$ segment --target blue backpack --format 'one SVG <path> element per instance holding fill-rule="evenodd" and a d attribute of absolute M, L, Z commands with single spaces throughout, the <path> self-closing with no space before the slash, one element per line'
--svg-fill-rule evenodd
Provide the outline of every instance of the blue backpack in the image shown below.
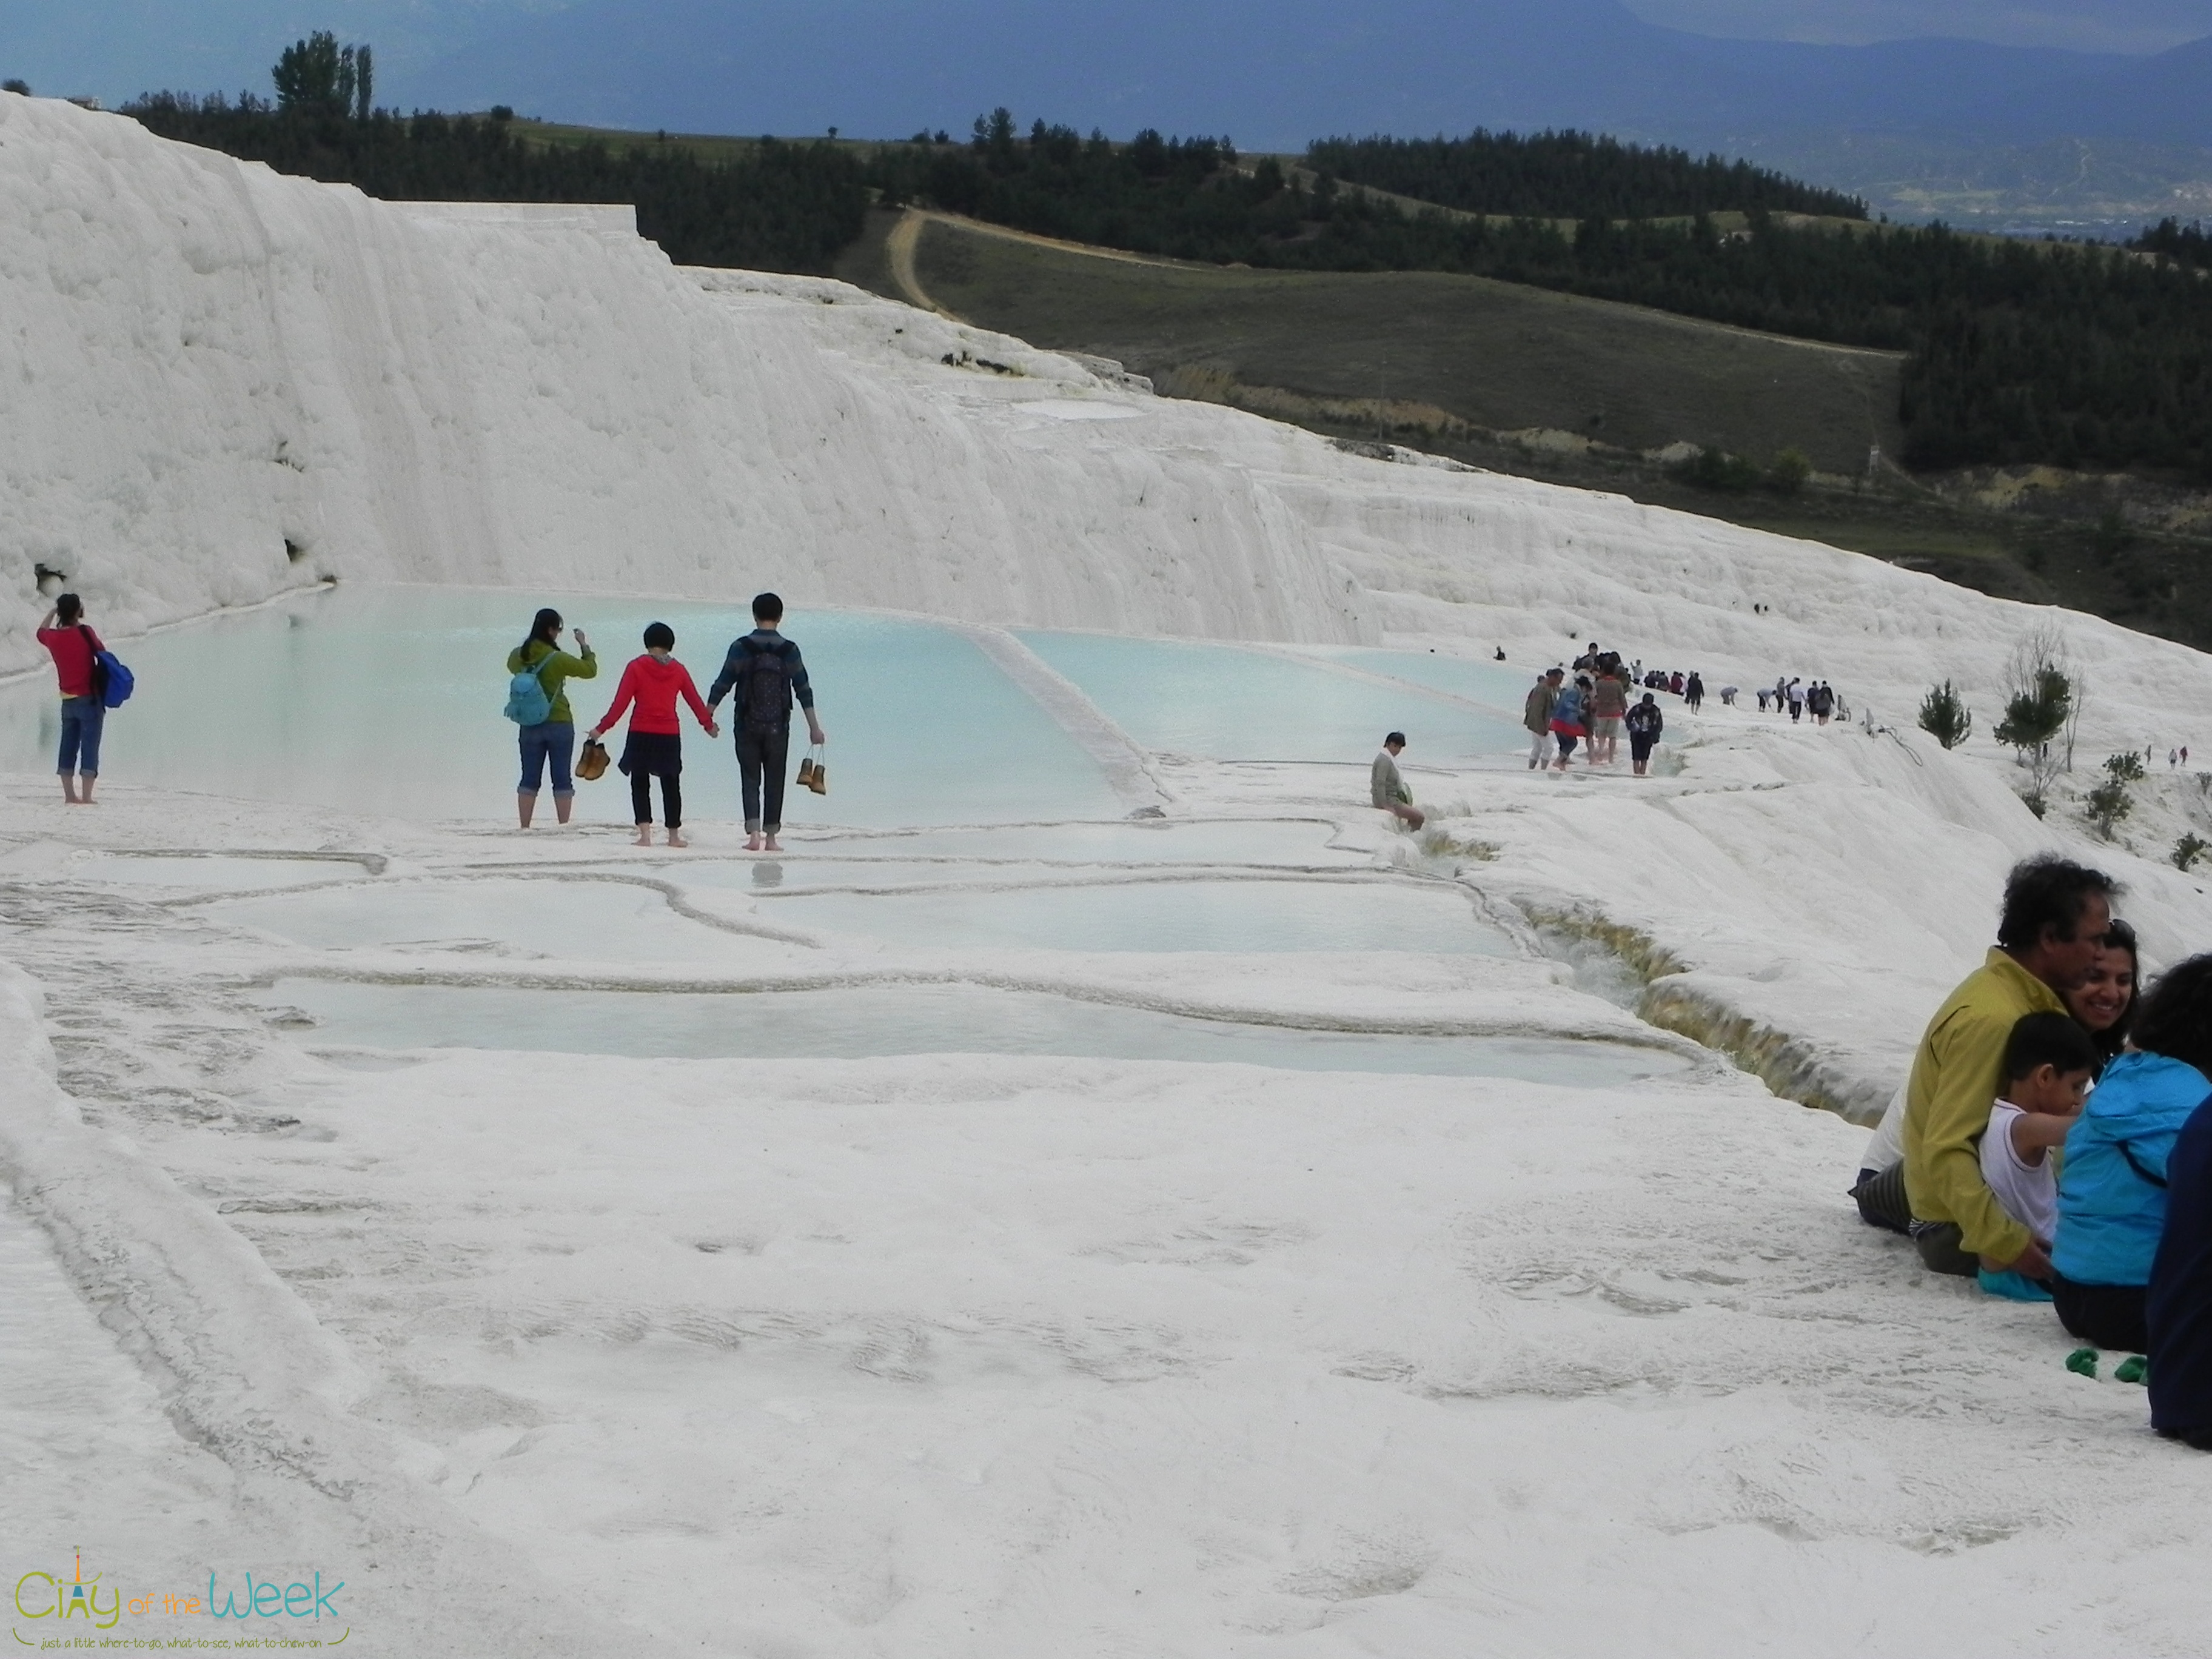
<path fill-rule="evenodd" d="M 106 708 L 114 708 L 127 702 L 135 689 L 135 676 L 112 652 L 94 644 L 95 638 L 88 629 L 82 629 L 88 645 L 93 647 L 93 678 L 94 693 Z"/>
<path fill-rule="evenodd" d="M 556 653 L 550 652 L 534 666 L 526 666 L 511 678 L 510 692 L 504 711 L 506 717 L 524 726 L 543 724 L 550 718 L 553 699 L 542 683 L 543 670 L 553 661 Z"/>

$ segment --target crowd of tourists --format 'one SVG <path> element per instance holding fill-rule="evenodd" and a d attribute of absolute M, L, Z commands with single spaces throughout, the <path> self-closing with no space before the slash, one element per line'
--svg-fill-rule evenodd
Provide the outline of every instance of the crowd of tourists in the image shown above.
<path fill-rule="evenodd" d="M 1688 712 L 1699 713 L 1709 692 L 1699 670 L 1646 669 L 1640 659 L 1628 663 L 1595 641 L 1570 665 L 1553 667 L 1540 676 L 1525 697 L 1523 725 L 1531 736 L 1528 768 L 1569 771 L 1579 748 L 1584 766 L 1615 766 L 1621 737 L 1628 737 L 1633 775 L 1648 776 L 1650 757 L 1665 733 L 1665 715 L 1656 698 L 1661 693 L 1679 697 Z M 1773 689 L 1758 691 L 1759 708 L 1788 712 L 1794 723 L 1809 715 L 1818 726 L 1849 711 L 1828 683 L 1784 677 Z M 1735 707 L 1740 688 L 1731 684 L 1720 687 L 1717 695 L 1724 707 Z"/>
<path fill-rule="evenodd" d="M 577 762 L 574 719 L 568 683 L 596 678 L 599 661 L 582 629 L 573 630 L 574 652 L 562 649 L 564 618 L 550 607 L 537 611 L 529 635 L 507 658 L 511 688 L 506 714 L 518 724 L 521 769 L 516 799 L 520 828 L 529 830 L 549 769 L 558 822 L 570 822 L 577 773 L 591 781 L 605 766 L 599 740 L 629 714 L 628 731 L 618 769 L 629 778 L 638 846 L 652 845 L 652 785 L 659 781 L 667 846 L 684 848 L 680 702 L 711 738 L 720 734 L 715 711 L 734 692 L 732 725 L 749 851 L 779 851 L 793 701 L 803 712 L 811 743 L 818 749 L 828 741 L 816 714 L 813 692 L 799 647 L 779 632 L 784 608 L 777 594 L 764 592 L 752 601 L 755 629 L 729 644 L 720 671 L 702 699 L 689 671 L 673 655 L 677 635 L 668 625 L 656 621 L 642 632 L 643 653 L 626 665 L 611 706 L 587 734 L 583 763 Z M 799 783 L 823 793 L 823 766 L 811 757 L 800 762 Z"/>
<path fill-rule="evenodd" d="M 1618 653 L 1601 651 L 1595 641 L 1575 663 L 1571 680 L 1567 668 L 1556 666 L 1540 675 L 1524 700 L 1523 726 L 1531 735 L 1528 769 L 1567 771 L 1580 745 L 1585 766 L 1616 766 L 1621 737 L 1628 738 L 1633 775 L 1648 776 L 1651 755 L 1664 733 L 1664 716 L 1655 691 L 1667 688 L 1656 672 L 1644 679 L 1652 688 L 1638 694 L 1632 689 L 1638 678 L 1636 666 L 1624 665 Z M 1684 684 L 1702 701 L 1703 684 L 1693 673 Z"/>
<path fill-rule="evenodd" d="M 2160 1433 L 2212 1452 L 2212 953 L 2171 967 L 2139 996 L 2136 935 L 2110 911 L 2119 888 L 2106 873 L 2053 855 L 2019 864 L 2008 879 L 1994 948 L 1934 1014 L 1908 1073 L 1869 1146 L 1851 1192 L 1864 1221 L 1908 1237 L 1928 1271 L 1971 1279 L 1990 1296 L 2051 1304 L 2062 1327 L 2085 1345 L 2068 1364 L 2094 1375 L 2104 1349 L 2124 1354 L 2115 1376 L 2148 1383 L 2153 1425 Z"/>
<path fill-rule="evenodd" d="M 1801 723 L 1808 714 L 1817 725 L 1825 726 L 1839 713 L 1848 718 L 1848 709 L 1826 680 L 1815 680 L 1809 684 L 1797 677 L 1778 677 L 1774 688 L 1757 690 L 1758 706 L 1760 712 L 1787 713 L 1792 723 Z"/>

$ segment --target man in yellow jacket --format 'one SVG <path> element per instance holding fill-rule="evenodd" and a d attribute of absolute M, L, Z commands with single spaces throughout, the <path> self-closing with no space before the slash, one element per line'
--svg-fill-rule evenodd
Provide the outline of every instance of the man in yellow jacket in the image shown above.
<path fill-rule="evenodd" d="M 1978 1146 L 2000 1088 L 2002 1055 L 2014 1024 L 2031 1012 L 2069 1012 L 2060 994 L 2082 983 L 2111 926 L 2110 902 L 2118 885 L 2104 874 L 2051 854 L 2018 864 L 2008 878 L 1996 946 L 1936 1013 L 1919 1045 L 1909 1080 L 1903 1133 L 1905 1176 L 1917 1247 L 1930 1271 L 1972 1276 L 1981 1266 L 2046 1280 L 2052 1271 L 2044 1244 L 2007 1214 L 1983 1179 Z"/>

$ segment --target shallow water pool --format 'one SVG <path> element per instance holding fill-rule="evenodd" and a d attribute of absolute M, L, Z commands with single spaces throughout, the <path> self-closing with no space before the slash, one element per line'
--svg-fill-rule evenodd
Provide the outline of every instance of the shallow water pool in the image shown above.
<path fill-rule="evenodd" d="M 768 863 L 753 866 L 752 904 L 717 896 L 717 905 L 687 915 L 672 907 L 665 886 L 682 892 L 687 872 L 678 865 L 628 879 L 479 876 L 465 880 L 392 880 L 208 902 L 209 918 L 254 928 L 311 948 L 443 951 L 581 962 L 755 963 L 773 947 L 744 929 L 756 923 L 782 935 L 843 933 L 917 947 L 1051 949 L 1081 951 L 1399 951 L 1511 956 L 1516 947 L 1455 888 L 1376 879 L 1345 882 L 1201 878 L 1086 884 L 1045 866 L 856 866 L 787 874 Z"/>
<path fill-rule="evenodd" d="M 485 877 L 462 882 L 399 881 L 210 903 L 204 912 L 210 919 L 255 928 L 317 950 L 364 948 L 455 951 L 517 958 L 640 963 L 667 962 L 750 968 L 787 955 L 787 949 L 678 913 L 664 892 L 639 883 L 576 879 L 544 880 Z"/>
<path fill-rule="evenodd" d="M 370 872 L 362 861 L 349 858 L 138 855 L 110 854 L 71 861 L 64 872 L 66 879 L 173 888 L 189 891 L 255 890 L 355 879 Z"/>
<path fill-rule="evenodd" d="M 1128 865 L 1179 863 L 1366 866 L 1372 855 L 1363 848 L 1334 847 L 1335 828 L 1330 822 L 1273 819 L 1213 820 L 1146 819 L 924 830 L 886 835 L 806 835 L 789 842 L 791 857 L 994 860 Z M 718 860 L 722 868 L 742 872 L 748 866 Z"/>
<path fill-rule="evenodd" d="M 1325 659 L 1303 661 L 1274 653 L 1220 644 L 1026 630 L 1019 637 L 1053 668 L 1079 686 L 1138 743 L 1147 749 L 1226 760 L 1369 762 L 1391 729 L 1406 732 L 1413 759 L 1447 763 L 1511 748 L 1521 741 L 1518 725 L 1501 713 L 1489 715 L 1410 687 L 1403 691 L 1330 668 Z"/>
<path fill-rule="evenodd" d="M 536 607 L 549 602 L 589 634 L 601 662 L 599 678 L 568 686 L 580 736 L 605 712 L 647 622 L 666 620 L 703 696 L 732 638 L 751 627 L 739 609 L 703 604 L 418 586 L 346 586 L 118 645 L 139 680 L 137 696 L 106 720 L 102 770 L 110 780 L 422 819 L 509 817 L 517 777 L 515 727 L 504 718 L 507 653 L 524 639 Z M 968 638 L 921 622 L 849 612 L 792 612 L 786 631 L 800 642 L 829 735 L 831 795 L 787 794 L 787 822 L 884 826 L 1119 816 L 1124 809 L 1093 761 Z M 0 770 L 51 772 L 59 708 L 49 674 L 0 687 Z M 710 741 L 684 712 L 684 786 L 688 817 L 732 820 L 742 816 L 729 733 Z M 601 781 L 579 785 L 578 814 L 587 822 L 629 823 L 627 781 L 611 769 Z"/>
<path fill-rule="evenodd" d="M 1316 657 L 1395 678 L 1485 704 L 1516 720 L 1527 692 L 1537 677 L 1535 668 L 1524 671 L 1506 665 L 1437 653 L 1398 651 L 1366 647 L 1308 647 Z"/>
<path fill-rule="evenodd" d="M 897 985 L 753 994 L 641 993 L 385 985 L 284 978 L 265 994 L 272 1006 L 300 1009 L 317 1023 L 292 1034 L 308 1043 L 385 1048 L 468 1048 L 616 1054 L 638 1058 L 865 1058 L 915 1054 L 975 1053 L 1246 1063 L 1291 1069 L 1500 1077 L 1582 1087 L 1607 1087 L 1681 1071 L 1687 1062 L 1670 1053 L 1628 1045 L 1533 1037 L 1441 1037 L 1302 1030 L 1207 1020 L 1036 994 L 954 985 Z"/>
<path fill-rule="evenodd" d="M 1449 887 L 1374 881 L 1203 880 L 877 893 L 798 892 L 784 897 L 763 894 L 757 912 L 764 918 L 797 927 L 864 935 L 906 945 L 1116 951 L 1402 951 L 1506 956 L 1516 953 L 1508 936 L 1480 918 L 1464 893 Z"/>

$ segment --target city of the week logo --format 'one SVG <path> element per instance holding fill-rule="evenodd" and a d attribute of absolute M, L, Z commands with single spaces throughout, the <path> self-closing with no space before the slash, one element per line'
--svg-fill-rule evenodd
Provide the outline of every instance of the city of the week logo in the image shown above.
<path fill-rule="evenodd" d="M 103 1600 L 100 1574 L 84 1577 L 80 1551 L 76 1557 L 75 1576 L 68 1580 L 37 1569 L 25 1573 L 16 1583 L 15 1595 L 16 1613 L 27 1620 L 84 1618 L 95 1629 L 106 1630 L 115 1626 L 125 1610 L 136 1617 L 155 1613 L 244 1620 L 250 1617 L 307 1619 L 339 1616 L 331 1599 L 345 1587 L 343 1581 L 323 1589 L 319 1569 L 311 1580 L 282 1585 L 244 1574 L 244 1593 L 225 1586 L 217 1604 L 217 1575 L 211 1570 L 206 1595 L 151 1595 L 126 1600 L 119 1588 L 108 1588 Z"/>

